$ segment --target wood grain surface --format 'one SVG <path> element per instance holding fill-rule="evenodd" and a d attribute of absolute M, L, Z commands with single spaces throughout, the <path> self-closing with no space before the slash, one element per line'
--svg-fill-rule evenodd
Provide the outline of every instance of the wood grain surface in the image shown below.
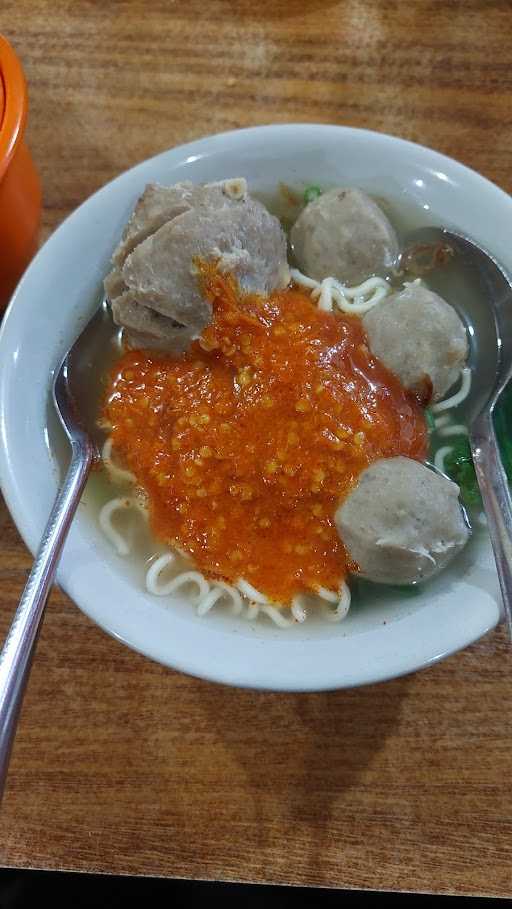
<path fill-rule="evenodd" d="M 380 686 L 322 695 L 280 695 L 231 690 L 166 671 L 106 636 L 56 590 L 51 599 L 23 711 L 0 821 L 0 864 L 6 866 L 457 893 L 512 896 L 512 850 L 511 723 L 512 656 L 502 630 L 427 672 Z M 15 45 L 29 78 L 31 104 L 29 139 L 44 185 L 43 237 L 94 190 L 125 168 L 169 146 L 223 129 L 279 121 L 320 121 L 374 128 L 425 143 L 462 160 L 508 190 L 512 188 L 512 8 L 509 0 L 259 0 L 154 0 L 150 3 L 115 0 L 1 0 L 0 28 Z M 0 636 L 5 632 L 31 562 L 3 505 L 0 509 Z"/>

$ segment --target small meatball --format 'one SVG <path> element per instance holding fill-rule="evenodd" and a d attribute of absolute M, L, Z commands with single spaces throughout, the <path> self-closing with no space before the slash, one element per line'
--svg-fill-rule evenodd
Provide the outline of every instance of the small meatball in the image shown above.
<path fill-rule="evenodd" d="M 211 318 L 211 306 L 202 296 L 194 260 L 198 258 L 208 261 L 217 260 L 219 269 L 234 274 L 243 291 L 267 293 L 284 286 L 289 282 L 289 271 L 286 258 L 286 239 L 278 220 L 268 212 L 264 206 L 249 196 L 245 180 L 238 178 L 186 189 L 187 210 L 169 217 L 160 226 L 155 227 L 165 207 L 164 194 L 160 193 L 160 215 L 144 222 L 149 204 L 154 209 L 151 193 L 137 205 L 139 213 L 128 226 L 114 257 L 114 268 L 105 280 L 105 288 L 111 302 L 115 322 L 127 329 L 129 342 L 132 331 L 138 344 L 146 334 L 147 346 L 158 346 L 167 349 L 167 339 L 175 345 L 177 328 L 185 328 L 188 332 L 177 335 L 180 341 L 198 337 Z M 136 315 L 136 306 L 142 307 L 140 321 Z M 182 202 L 186 195 L 181 183 L 180 190 Z M 129 252 L 125 252 L 134 241 L 136 246 Z M 173 211 L 172 205 L 166 209 L 167 215 Z M 178 187 L 160 188 L 174 191 Z M 149 312 L 154 312 L 156 318 L 150 318 Z M 150 233 L 142 240 L 145 230 Z"/>
<path fill-rule="evenodd" d="M 426 580 L 439 572 L 467 542 L 469 533 L 458 499 L 459 490 L 457 485 L 418 462 L 408 458 L 400 457 L 378 460 L 362 472 L 357 485 L 337 510 L 335 517 L 338 532 L 350 557 L 357 565 L 361 577 L 384 584 L 409 584 Z"/>
<path fill-rule="evenodd" d="M 294 253 L 301 271 L 319 281 L 328 276 L 334 277 L 346 285 L 357 285 L 370 276 L 386 274 L 396 263 L 399 253 L 398 240 L 392 225 L 376 203 L 360 189 L 337 188 L 329 191 L 307 205 L 293 226 L 290 237 Z"/>
<path fill-rule="evenodd" d="M 398 377 L 405 388 L 417 394 L 423 404 L 441 399 L 459 377 L 467 358 L 468 344 L 465 326 L 452 306 L 435 293 L 416 283 L 411 283 L 403 290 L 381 301 L 364 315 L 363 322 L 373 354 L 380 359 L 385 366 Z"/>

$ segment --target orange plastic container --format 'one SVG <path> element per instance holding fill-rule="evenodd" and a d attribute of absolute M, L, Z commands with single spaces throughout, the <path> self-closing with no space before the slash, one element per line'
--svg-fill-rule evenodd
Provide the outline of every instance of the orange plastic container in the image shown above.
<path fill-rule="evenodd" d="M 20 277 L 36 250 L 41 208 L 41 189 L 39 179 L 29 152 L 24 141 L 24 136 L 28 107 L 27 87 L 21 65 L 13 49 L 7 40 L 0 34 L 0 310 L 5 307 Z"/>

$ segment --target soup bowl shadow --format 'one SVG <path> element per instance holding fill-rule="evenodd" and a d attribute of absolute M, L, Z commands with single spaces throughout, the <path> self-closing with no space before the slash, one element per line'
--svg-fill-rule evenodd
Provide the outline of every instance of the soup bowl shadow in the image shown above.
<path fill-rule="evenodd" d="M 204 712 L 205 722 L 211 734 L 235 761 L 244 777 L 244 804 L 238 807 L 256 833 L 262 849 L 276 823 L 291 831 L 300 828 L 306 848 L 303 861 L 313 869 L 332 839 L 337 817 L 353 810 L 353 805 L 369 767 L 400 727 L 401 707 L 411 682 L 411 677 L 403 677 L 385 685 L 322 693 L 286 695 L 262 692 L 251 692 L 200 685 L 196 704 L 198 713 Z"/>

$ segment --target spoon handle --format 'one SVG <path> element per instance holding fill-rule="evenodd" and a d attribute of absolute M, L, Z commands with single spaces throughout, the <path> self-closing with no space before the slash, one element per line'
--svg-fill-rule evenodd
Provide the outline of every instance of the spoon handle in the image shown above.
<path fill-rule="evenodd" d="M 91 444 L 85 439 L 78 439 L 73 443 L 71 461 L 62 487 L 55 502 L 31 571 L 0 655 L 0 801 L 3 793 L 9 760 L 19 714 L 45 606 L 64 544 L 92 463 L 93 452 Z"/>
<path fill-rule="evenodd" d="M 476 419 L 473 425 L 470 438 L 471 449 L 477 477 L 488 522 L 488 527 L 501 588 L 506 622 L 512 640 L 512 501 L 506 474 L 501 460 L 494 426 L 492 410 L 487 410 Z"/>

